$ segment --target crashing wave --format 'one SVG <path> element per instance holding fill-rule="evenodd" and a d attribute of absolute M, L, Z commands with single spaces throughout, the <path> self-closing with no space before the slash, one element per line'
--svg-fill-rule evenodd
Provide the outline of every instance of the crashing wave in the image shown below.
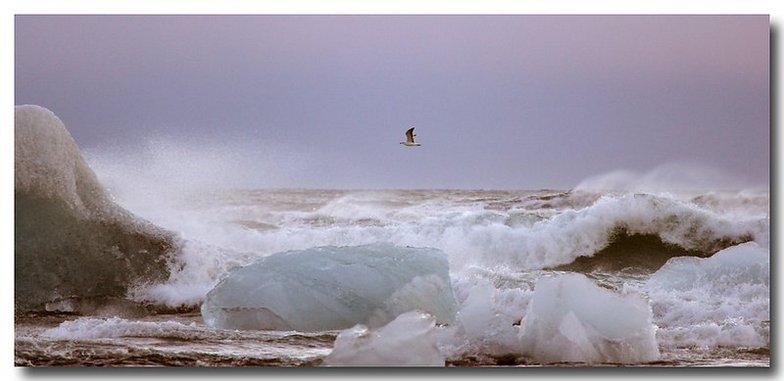
<path fill-rule="evenodd" d="M 52 112 L 40 106 L 26 105 L 15 107 L 15 302 L 17 309 L 24 311 L 45 309 L 46 303 L 69 300 L 125 297 L 130 286 L 165 280 L 169 273 L 168 263 L 176 248 L 176 240 L 172 234 L 136 217 L 113 202 L 83 158 L 75 142 L 60 119 Z"/>
<path fill-rule="evenodd" d="M 625 236 L 638 237 L 654 237 L 664 244 L 686 252 L 697 252 L 707 256 L 727 247 L 752 240 L 766 246 L 769 241 L 769 223 L 767 217 L 751 217 L 743 219 L 732 219 L 690 203 L 647 194 L 626 194 L 626 195 L 602 197 L 590 206 L 579 210 L 567 210 L 551 218 L 536 223 L 529 229 L 501 228 L 491 232 L 495 242 L 512 242 L 512 247 L 502 247 L 507 261 L 512 265 L 530 269 L 546 268 L 569 264 L 581 257 L 591 257 L 603 251 Z M 472 229 L 469 239 L 480 233 L 491 233 L 485 229 Z M 632 246 L 626 255 L 637 255 Z M 500 260 L 496 252 L 491 259 Z"/>
<path fill-rule="evenodd" d="M 226 271 L 270 254 L 321 246 L 356 246 L 379 242 L 391 242 L 398 246 L 433 247 L 447 253 L 451 271 L 457 273 L 474 267 L 534 270 L 557 268 L 584 273 L 599 269 L 612 271 L 633 268 L 647 273 L 654 271 L 670 258 L 678 256 L 707 257 L 726 247 L 752 240 L 766 247 L 769 241 L 769 218 L 765 212 L 768 198 L 765 194 L 744 196 L 744 202 L 707 195 L 695 201 L 674 199 L 661 195 L 634 194 L 586 195 L 578 192 L 566 193 L 540 192 L 532 197 L 493 193 L 479 201 L 446 191 L 415 192 L 411 191 L 375 191 L 368 195 L 363 191 L 290 191 L 257 191 L 227 192 L 208 213 L 187 211 L 187 219 L 178 218 L 182 213 L 168 213 L 176 217 L 177 224 L 164 224 L 190 238 L 177 258 L 183 263 L 165 284 L 140 291 L 140 298 L 175 307 L 179 305 L 198 306 Z M 251 221 L 259 227 L 251 230 L 235 221 Z M 498 208 L 490 208 L 500 199 L 504 205 Z M 265 224 L 275 225 L 276 229 L 267 229 Z M 402 202 L 408 198 L 415 199 L 408 204 Z M 351 207 L 357 201 L 361 207 Z"/>
<path fill-rule="evenodd" d="M 158 338 L 163 337 L 172 339 L 185 340 L 203 339 L 202 335 L 198 328 L 192 325 L 187 325 L 174 321 L 151 322 L 147 321 L 134 321 L 121 318 L 116 317 L 100 318 L 84 317 L 63 322 L 56 327 L 44 331 L 43 336 L 54 339 L 65 340 L 94 339 L 129 337 L 145 337 Z"/>

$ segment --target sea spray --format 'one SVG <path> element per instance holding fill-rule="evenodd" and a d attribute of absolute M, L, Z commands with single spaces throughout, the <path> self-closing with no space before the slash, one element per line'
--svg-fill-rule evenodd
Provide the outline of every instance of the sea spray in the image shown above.
<path fill-rule="evenodd" d="M 135 294 L 140 298 L 173 306 L 180 304 L 197 305 L 204 299 L 193 290 L 210 290 L 225 272 L 274 253 L 323 246 L 356 246 L 388 241 L 398 246 L 433 247 L 446 253 L 452 273 L 473 267 L 490 268 L 501 266 L 520 271 L 540 270 L 573 263 L 581 258 L 595 258 L 588 268 L 623 268 L 637 266 L 644 271 L 654 271 L 672 256 L 683 255 L 709 256 L 726 247 L 751 240 L 767 247 L 769 239 L 769 220 L 765 214 L 767 199 L 764 195 L 703 195 L 695 202 L 643 194 L 611 194 L 598 196 L 550 191 L 431 191 L 259 190 L 241 189 L 182 197 L 156 209 L 156 213 L 166 215 L 155 222 L 182 234 L 187 240 L 169 282 Z"/>
<path fill-rule="evenodd" d="M 691 162 L 672 162 L 657 166 L 645 172 L 626 170 L 619 170 L 590 177 L 579 183 L 573 190 L 580 191 L 590 191 L 603 193 L 612 192 L 628 192 L 658 194 L 693 195 L 707 192 L 726 191 L 735 192 L 749 188 L 749 182 L 741 176 L 724 171 L 709 165 Z"/>
<path fill-rule="evenodd" d="M 764 312 L 769 304 L 769 293 L 740 293 L 708 298 L 706 303 L 694 303 L 695 293 L 646 288 L 649 277 L 671 257 L 710 257 L 722 249 L 751 240 L 765 250 L 770 246 L 768 192 L 764 190 L 733 190 L 721 189 L 677 193 L 636 191 L 556 190 L 506 191 L 492 190 L 205 189 L 183 193 L 179 184 L 148 204 L 145 195 L 133 196 L 143 182 L 132 179 L 115 183 L 120 204 L 185 237 L 183 249 L 168 281 L 135 290 L 135 297 L 157 303 L 198 307 L 212 288 L 234 270 L 279 252 L 302 251 L 324 246 L 349 247 L 385 242 L 401 247 L 431 247 L 444 251 L 458 311 L 452 324 L 436 327 L 440 348 L 450 364 L 494 364 L 537 361 L 522 354 L 522 347 L 510 350 L 518 339 L 508 333 L 521 330 L 538 279 L 570 271 L 583 273 L 595 284 L 623 295 L 630 290 L 651 298 L 652 322 L 657 325 L 656 338 L 663 360 L 676 364 L 713 363 L 728 350 L 730 362 L 749 357 L 763 362 L 770 327 Z M 113 166 L 97 165 L 100 170 L 118 173 L 99 173 L 99 178 L 122 178 L 124 172 Z M 264 331 L 230 331 L 247 338 Z M 587 268 L 576 262 L 582 258 L 591 259 Z M 666 311 L 681 311 L 679 322 Z M 711 319 L 704 320 L 698 311 L 711 312 Z M 99 161 L 113 158 L 108 154 L 94 157 Z M 736 310 L 749 311 L 747 315 L 734 314 Z M 164 181 L 154 187 L 168 187 Z M 753 289 L 742 285 L 738 291 Z M 569 268 L 553 268 L 561 263 Z"/>
<path fill-rule="evenodd" d="M 549 224 L 554 231 L 577 220 L 554 218 L 565 213 L 579 213 L 585 221 L 633 221 L 631 216 L 639 215 L 637 227 L 644 227 L 646 216 L 674 216 L 673 220 L 692 221 L 694 242 L 703 256 L 723 258 L 710 249 L 729 245 L 738 232 L 746 232 L 767 256 L 768 198 L 764 192 L 707 193 L 688 199 L 675 199 L 662 195 L 607 194 L 593 195 L 572 192 L 528 191 L 388 190 L 384 191 L 240 189 L 185 197 L 171 207 L 186 218 L 173 227 L 187 239 L 180 266 L 173 268 L 173 277 L 155 287 L 137 290 L 152 300 L 200 305 L 209 289 L 234 270 L 280 251 L 307 250 L 326 242 L 342 246 L 360 246 L 384 238 L 401 247 L 433 243 L 447 258 L 457 312 L 453 323 L 436 326 L 437 344 L 448 365 L 563 364 L 564 356 L 551 361 L 527 353 L 514 333 L 525 326 L 538 280 L 567 273 L 549 268 L 526 269 L 504 255 L 520 243 L 493 239 L 491 232 L 517 228 L 521 232 Z M 631 272 L 623 266 L 605 267 L 607 261 L 633 263 L 635 258 L 657 250 L 656 244 L 640 252 L 638 236 L 617 237 L 610 233 L 608 242 L 614 254 L 593 253 L 598 267 L 569 270 L 583 273 L 595 285 L 619 295 L 636 294 L 649 298 L 660 356 L 655 364 L 679 366 L 702 365 L 769 365 L 769 285 L 754 276 L 721 292 L 722 278 L 709 278 L 684 292 L 656 286 L 649 279 L 661 265 L 647 266 Z M 150 358 L 172 365 L 229 365 L 311 364 L 314 358 L 323 359 L 333 348 L 336 331 L 311 332 L 226 330 L 205 326 L 200 315 L 187 308 L 183 314 L 139 316 L 127 321 L 104 320 L 75 322 L 72 328 L 109 336 L 112 324 L 137 326 L 126 335 L 109 340 L 72 338 L 54 342 L 46 337 L 26 336 L 27 326 L 19 327 L 17 359 L 41 364 L 67 364 L 88 350 L 124 364 L 147 364 Z M 756 250 L 743 249 L 727 268 L 740 270 L 747 259 L 752 270 L 760 255 L 743 256 Z M 586 320 L 568 319 L 564 326 L 576 341 Z M 154 348 L 153 358 L 112 357 L 126 352 Z M 575 247 L 566 234 L 550 236 L 558 240 L 552 247 Z M 653 232 L 667 226 L 668 218 L 649 220 Z M 677 247 L 673 255 L 696 258 L 690 251 Z M 354 213 L 339 214 L 339 209 L 357 203 Z M 167 325 L 170 319 L 188 325 L 187 330 Z M 178 335 L 200 338 L 196 340 L 168 340 Z M 43 329 L 52 328 L 50 320 L 41 319 Z M 601 222 L 596 231 L 614 224 Z M 721 244 L 701 247 L 700 242 Z M 489 261 L 496 251 L 499 261 Z M 408 290 L 420 290 L 416 282 Z M 156 332 L 156 324 L 168 330 Z M 637 202 L 636 208 L 623 208 Z"/>

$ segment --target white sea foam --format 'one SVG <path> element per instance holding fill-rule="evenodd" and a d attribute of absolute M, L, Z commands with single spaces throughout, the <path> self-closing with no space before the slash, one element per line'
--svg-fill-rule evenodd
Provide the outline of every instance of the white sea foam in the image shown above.
<path fill-rule="evenodd" d="M 17 236 L 33 237 L 48 226 L 71 228 L 43 239 L 22 239 L 22 244 L 48 248 L 55 240 L 85 250 L 56 259 L 57 267 L 23 265 L 17 250 L 16 267 L 30 278 L 23 288 L 36 298 L 17 295 L 17 303 L 34 300 L 56 306 L 70 303 L 86 292 L 122 279 L 108 294 L 120 298 L 130 284 L 133 300 L 172 306 L 199 306 L 218 283 L 239 268 L 282 252 L 332 246 L 350 251 L 381 242 L 443 251 L 449 269 L 396 282 L 385 295 L 370 295 L 372 308 L 359 308 L 364 315 L 357 319 L 372 328 L 356 327 L 343 332 L 330 360 L 333 364 L 380 365 L 443 364 L 443 359 L 481 353 L 488 356 L 521 355 L 552 361 L 646 362 L 656 358 L 655 347 L 769 347 L 770 291 L 770 203 L 767 189 L 744 189 L 736 178 L 701 167 L 662 166 L 646 174 L 621 172 L 585 181 L 572 192 L 278 190 L 229 189 L 241 185 L 264 185 L 263 177 L 283 176 L 277 164 L 297 161 L 258 157 L 260 163 L 248 166 L 246 154 L 259 147 L 242 146 L 232 154 L 213 144 L 157 137 L 143 151 L 92 152 L 89 162 L 98 175 L 93 175 L 61 121 L 49 111 L 35 106 L 16 107 L 15 190 L 18 204 L 43 209 L 42 218 L 17 219 Z M 754 241 L 725 249 L 707 259 L 673 258 L 647 281 L 615 274 L 610 282 L 593 273 L 601 284 L 613 283 L 615 295 L 574 274 L 535 282 L 544 274 L 559 273 L 541 269 L 593 255 L 610 245 L 617 233 L 657 236 L 666 243 L 709 255 L 735 242 Z M 285 310 L 320 303 L 342 308 L 346 302 L 317 296 L 345 295 L 353 271 L 334 278 L 305 277 L 262 288 L 283 301 L 262 318 L 272 318 L 272 328 L 327 329 L 330 325 L 289 325 L 299 320 L 322 321 L 328 314 Z M 65 322 L 45 332 L 46 337 L 66 340 L 129 337 L 170 337 L 188 340 L 210 334 L 208 330 L 175 322 L 148 322 L 87 317 Z M 175 258 L 145 257 L 147 248 L 135 246 L 139 237 L 169 236 L 117 206 L 114 202 L 180 235 L 184 241 Z M 150 266 L 170 269 L 169 278 L 141 284 L 119 263 L 136 263 L 141 272 Z M 456 298 L 432 315 L 451 324 L 434 328 L 432 317 L 407 311 L 430 308 L 448 291 Z M 316 274 L 321 261 L 310 258 L 305 266 L 293 262 L 277 269 L 284 274 Z M 347 294 L 379 291 L 378 282 L 360 282 Z M 372 258 L 354 258 L 366 280 L 370 278 Z M 653 312 L 647 314 L 638 297 L 625 292 L 645 294 Z M 118 232 L 133 244 L 113 247 Z M 385 276 L 401 264 L 379 263 Z M 113 265 L 96 265 L 92 258 L 110 258 Z M 654 344 L 649 340 L 651 323 L 657 327 Z M 53 293 L 48 284 L 71 285 Z M 426 265 L 404 271 L 411 274 L 428 269 Z M 106 224 L 116 224 L 117 231 L 101 231 Z M 293 289 L 299 290 L 291 297 L 280 296 Z M 40 202 L 54 199 L 57 205 Z"/>
<path fill-rule="evenodd" d="M 189 291 L 196 287 L 202 290 L 211 288 L 228 269 L 277 252 L 323 246 L 354 246 L 388 241 L 400 246 L 435 247 L 448 253 L 453 273 L 471 266 L 495 267 L 502 265 L 525 271 L 569 263 L 581 256 L 590 256 L 608 246 L 616 233 L 657 235 L 665 242 L 687 249 L 708 252 L 717 251 L 728 242 L 752 239 L 764 246 L 769 245 L 769 222 L 766 214 L 748 213 L 742 216 L 734 210 L 728 214 L 711 209 L 714 204 L 705 205 L 658 196 L 627 194 L 603 196 L 583 208 L 571 209 L 565 201 L 563 208 L 546 217 L 524 211 L 526 200 L 513 200 L 501 209 L 493 209 L 491 203 L 473 200 L 465 196 L 433 193 L 427 196 L 392 191 L 346 192 L 320 195 L 314 190 L 309 201 L 302 192 L 289 196 L 280 192 L 209 194 L 216 199 L 205 201 L 208 196 L 173 203 L 156 211 L 169 216 L 161 220 L 161 224 L 189 238 L 169 286 L 183 285 L 182 302 L 193 303 L 198 298 Z M 176 290 L 171 290 L 163 300 L 168 304 L 177 304 Z M 757 208 L 768 199 L 754 199 L 752 208 Z M 531 217 L 525 222 L 519 222 L 526 215 Z M 155 286 L 159 296 L 162 287 Z"/>
<path fill-rule="evenodd" d="M 764 244 L 768 243 L 768 224 L 766 219 L 728 220 L 715 213 L 696 207 L 691 204 L 649 195 L 605 196 L 589 207 L 578 210 L 567 210 L 549 219 L 538 222 L 533 227 L 520 229 L 498 224 L 492 224 L 473 226 L 460 234 L 448 234 L 454 228 L 448 228 L 444 235 L 454 239 L 464 238 L 464 246 L 476 249 L 464 254 L 474 256 L 478 253 L 487 261 L 501 261 L 525 269 L 534 269 L 569 263 L 581 256 L 591 256 L 608 245 L 615 232 L 620 229 L 629 234 L 658 235 L 663 241 L 686 249 L 710 251 L 720 249 L 718 245 L 722 239 L 737 240 L 754 239 Z M 458 255 L 462 251 L 447 251 Z"/>
<path fill-rule="evenodd" d="M 184 306 L 198 306 L 203 302 L 207 294 L 228 272 L 252 261 L 256 256 L 249 253 L 242 254 L 198 241 L 191 240 L 184 242 L 177 256 L 171 263 L 172 272 L 166 282 L 159 282 L 135 285 L 129 289 L 127 295 L 133 300 L 146 303 L 159 304 L 173 308 Z"/>
<path fill-rule="evenodd" d="M 66 321 L 53 328 L 49 329 L 42 333 L 42 336 L 54 339 L 65 340 L 94 339 L 128 337 L 159 337 L 186 339 L 192 339 L 199 335 L 200 329 L 193 324 L 187 325 L 173 321 L 156 322 L 127 320 L 119 317 L 99 318 L 82 317 L 74 320 Z"/>
<path fill-rule="evenodd" d="M 542 269 L 571 262 L 582 256 L 592 256 L 613 243 L 617 233 L 658 236 L 664 243 L 709 255 L 731 244 L 752 240 L 765 251 L 770 246 L 769 195 L 765 189 L 737 190 L 735 179 L 708 170 L 696 186 L 678 186 L 700 172 L 699 168 L 660 167 L 648 173 L 621 173 L 611 188 L 590 185 L 613 183 L 607 179 L 591 179 L 572 191 L 504 191 L 284 190 L 227 189 L 217 175 L 213 182 L 183 173 L 167 192 L 166 173 L 191 169 L 166 165 L 152 171 L 157 184 L 146 187 L 146 166 L 135 166 L 136 174 L 106 153 L 90 156 L 100 180 L 104 178 L 120 204 L 183 236 L 186 240 L 168 281 L 137 288 L 133 294 L 134 299 L 173 306 L 202 304 L 207 293 L 230 271 L 276 253 L 324 246 L 349 247 L 389 242 L 396 246 L 433 247 L 446 253 L 459 312 L 456 321 L 448 327 L 437 329 L 441 351 L 449 355 L 477 352 L 495 356 L 513 351 L 515 325 L 528 312 L 536 276 L 520 280 L 516 274 L 547 274 Z M 696 287 L 689 291 L 665 291 L 655 278 L 649 287 L 628 286 L 651 297 L 654 324 L 661 326 L 656 335 L 660 345 L 753 346 L 766 342 L 769 295 L 761 291 L 770 286 L 741 284 L 722 298 L 720 291 Z M 157 155 L 154 165 L 199 153 L 174 145 L 173 149 L 185 155 Z M 153 151 L 165 151 L 172 145 L 158 144 Z M 118 161 L 133 157 L 133 153 L 125 153 Z M 218 171 L 232 171 L 231 166 L 221 166 Z M 478 271 L 490 275 L 477 277 Z"/>

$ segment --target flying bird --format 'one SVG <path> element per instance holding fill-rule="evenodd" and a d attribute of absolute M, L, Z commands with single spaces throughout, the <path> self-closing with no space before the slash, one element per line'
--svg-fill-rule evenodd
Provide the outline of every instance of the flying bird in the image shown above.
<path fill-rule="evenodd" d="M 414 127 L 412 127 L 405 132 L 406 137 L 406 141 L 405 142 L 401 142 L 399 143 L 410 147 L 415 146 L 421 146 L 421 144 L 415 142 L 415 138 L 416 134 L 414 132 Z"/>

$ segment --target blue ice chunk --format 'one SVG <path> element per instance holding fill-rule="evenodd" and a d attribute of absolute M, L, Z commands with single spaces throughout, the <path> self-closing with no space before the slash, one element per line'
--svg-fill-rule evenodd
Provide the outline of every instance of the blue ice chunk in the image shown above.
<path fill-rule="evenodd" d="M 446 255 L 438 249 L 401 247 L 386 243 L 376 243 L 361 246 L 339 247 L 331 246 L 279 253 L 262 258 L 251 264 L 234 270 L 209 292 L 200 310 L 206 325 L 217 328 L 251 330 L 256 329 L 311 331 L 344 329 L 360 324 L 377 327 L 387 324 L 401 314 L 414 310 L 430 313 L 440 322 L 449 323 L 453 321 L 456 313 L 456 304 L 451 286 Z"/>

